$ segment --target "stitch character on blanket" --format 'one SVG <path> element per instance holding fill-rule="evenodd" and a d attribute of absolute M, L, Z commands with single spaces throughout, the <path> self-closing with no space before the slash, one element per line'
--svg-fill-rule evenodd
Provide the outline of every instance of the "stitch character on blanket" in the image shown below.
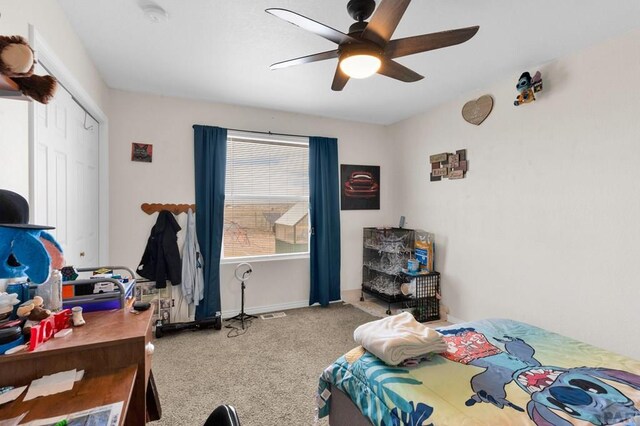
<path fill-rule="evenodd" d="M 537 426 L 565 426 L 571 424 L 552 410 L 561 410 L 574 418 L 590 422 L 595 425 L 610 425 L 640 416 L 640 411 L 634 405 L 633 401 L 617 389 L 601 380 L 613 381 L 640 390 L 640 376 L 629 372 L 605 368 L 591 368 L 587 367 L 569 368 L 550 366 L 544 366 L 534 358 L 535 349 L 520 338 L 507 336 L 502 339 L 494 339 L 504 345 L 504 351 L 489 341 L 484 334 L 473 328 L 440 330 L 448 346 L 448 350 L 440 355 L 446 358 L 459 363 L 471 365 L 486 369 L 471 379 L 471 387 L 475 394 L 465 403 L 468 407 L 480 402 L 490 403 L 499 408 L 510 407 L 519 411 L 525 410 L 507 400 L 505 386 L 513 381 L 523 390 L 532 396 L 526 408 L 529 416 Z"/>

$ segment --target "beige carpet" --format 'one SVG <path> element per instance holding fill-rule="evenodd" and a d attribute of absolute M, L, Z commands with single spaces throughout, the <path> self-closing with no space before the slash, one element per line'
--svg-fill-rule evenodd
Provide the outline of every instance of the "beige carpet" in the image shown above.
<path fill-rule="evenodd" d="M 327 308 L 313 307 L 286 311 L 287 317 L 270 320 L 255 319 L 245 335 L 233 338 L 226 338 L 227 330 L 217 331 L 211 330 L 174 334 L 156 340 L 153 367 L 163 409 L 163 418 L 154 425 L 202 425 L 212 410 L 220 404 L 230 404 L 237 408 L 242 426 L 314 426 L 315 408 L 315 392 L 320 372 L 338 357 L 355 346 L 352 336 L 353 330 L 360 324 L 377 319 L 347 304 L 333 304 Z M 318 425 L 329 425 L 324 418 Z"/>

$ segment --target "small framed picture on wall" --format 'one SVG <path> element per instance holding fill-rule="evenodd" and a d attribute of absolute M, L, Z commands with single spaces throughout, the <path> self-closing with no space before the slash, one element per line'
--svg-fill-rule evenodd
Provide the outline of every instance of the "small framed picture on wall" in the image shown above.
<path fill-rule="evenodd" d="M 380 210 L 380 166 L 354 165 L 341 165 L 341 210 Z"/>
<path fill-rule="evenodd" d="M 131 157 L 131 161 L 140 162 L 148 162 L 148 163 L 152 162 L 153 150 L 153 145 L 151 144 L 136 143 L 132 143 Z"/>

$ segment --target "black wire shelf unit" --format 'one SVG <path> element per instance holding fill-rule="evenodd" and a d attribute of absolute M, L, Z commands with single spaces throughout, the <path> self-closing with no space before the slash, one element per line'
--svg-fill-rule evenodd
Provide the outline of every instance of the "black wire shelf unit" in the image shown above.
<path fill-rule="evenodd" d="M 377 298 L 388 304 L 387 314 L 391 315 L 391 304 L 403 302 L 410 302 L 409 298 L 402 294 L 400 287 L 404 282 L 402 276 L 402 269 L 407 267 L 407 261 L 413 256 L 414 234 L 413 229 L 395 228 L 384 228 L 368 227 L 363 229 L 363 257 L 361 299 L 363 302 L 365 293 Z"/>
<path fill-rule="evenodd" d="M 415 235 L 414 230 L 401 228 L 382 228 L 368 227 L 363 229 L 363 257 L 361 299 L 367 294 L 387 303 L 387 315 L 391 315 L 391 304 L 401 304 L 402 309 L 408 309 L 418 321 L 423 322 L 440 320 L 439 302 L 440 298 L 440 275 L 437 271 L 409 273 L 406 269 L 408 260 L 414 256 L 414 241 Z M 402 284 L 407 284 L 411 292 L 406 295 L 402 293 L 401 288 Z"/>

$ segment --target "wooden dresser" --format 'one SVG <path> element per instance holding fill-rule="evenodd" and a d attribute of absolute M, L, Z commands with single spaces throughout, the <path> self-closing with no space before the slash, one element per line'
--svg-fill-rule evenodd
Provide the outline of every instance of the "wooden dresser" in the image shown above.
<path fill-rule="evenodd" d="M 151 330 L 152 309 L 136 315 L 125 310 L 85 313 L 86 326 L 75 328 L 68 337 L 52 339 L 44 343 L 34 351 L 0 356 L 0 385 L 23 386 L 42 376 L 72 369 L 85 370 L 85 378 L 76 384 L 67 397 L 68 407 L 64 402 L 65 393 L 37 399 L 41 411 L 43 405 L 49 405 L 49 417 L 95 407 L 118 400 L 124 400 L 124 425 L 143 425 L 148 420 L 159 418 L 159 405 L 149 410 L 147 406 L 147 387 L 150 379 L 152 359 Z M 27 410 L 29 403 L 22 402 L 23 395 L 18 400 L 0 407 L 0 421 L 15 413 L 20 414 Z M 93 388 L 79 393 L 77 388 L 87 385 L 93 382 Z M 129 389 L 124 385 L 114 386 L 114 382 L 131 384 Z M 31 412 L 25 421 L 34 419 Z M 80 393 L 84 399 L 74 401 Z M 124 399 L 128 393 L 130 397 L 128 401 Z"/>

